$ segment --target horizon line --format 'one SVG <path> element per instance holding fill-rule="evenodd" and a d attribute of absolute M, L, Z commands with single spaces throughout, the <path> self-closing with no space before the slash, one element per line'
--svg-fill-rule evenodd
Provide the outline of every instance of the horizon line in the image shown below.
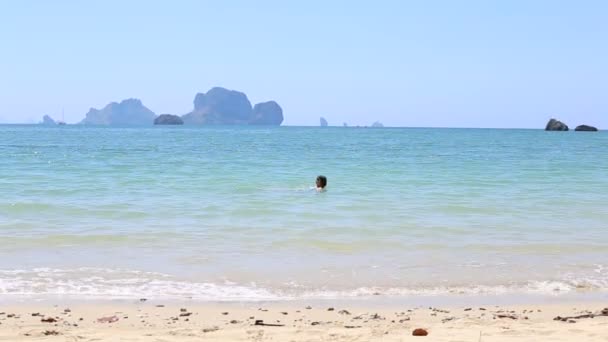
<path fill-rule="evenodd" d="M 483 129 L 506 130 L 545 130 L 545 128 L 527 127 L 478 127 L 456 126 L 392 126 L 374 127 L 370 125 L 356 125 L 350 126 L 330 125 L 326 126 L 314 125 L 248 125 L 245 124 L 241 125 L 195 125 L 191 124 L 177 125 L 156 125 L 152 124 L 148 125 L 97 125 L 74 123 L 65 123 L 65 125 L 45 125 L 42 123 L 0 123 L 0 126 L 32 126 L 55 127 L 71 126 L 94 127 L 120 128 L 137 127 L 143 128 L 148 127 L 234 127 L 256 127 L 260 128 L 277 127 L 306 128 L 336 128 L 381 129 L 401 129 L 405 128 L 410 129 Z M 592 126 L 595 127 L 600 131 L 605 130 L 600 127 Z M 575 128 L 567 130 L 570 131 L 575 131 Z"/>

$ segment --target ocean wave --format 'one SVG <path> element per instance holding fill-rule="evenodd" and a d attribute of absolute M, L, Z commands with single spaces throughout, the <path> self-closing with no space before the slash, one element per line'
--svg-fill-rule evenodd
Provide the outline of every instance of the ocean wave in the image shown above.
<path fill-rule="evenodd" d="M 213 301 L 283 301 L 303 299 L 346 299 L 382 296 L 408 297 L 415 296 L 496 295 L 515 294 L 519 293 L 556 296 L 583 291 L 608 291 L 608 279 L 603 268 L 599 277 L 540 281 L 534 281 L 518 284 L 490 285 L 409 287 L 363 287 L 348 289 L 309 288 L 293 283 L 274 288 L 263 288 L 254 283 L 238 284 L 227 281 L 220 283 L 184 281 L 163 273 L 137 271 L 118 269 L 86 268 L 69 269 L 36 268 L 29 270 L 0 270 L 0 297 L 24 298 L 31 297 L 67 297 L 81 299 L 134 299 L 138 298 Z"/>
<path fill-rule="evenodd" d="M 222 284 L 190 282 L 174 280 L 170 275 L 160 273 L 114 269 L 88 268 L 81 268 L 70 270 L 43 268 L 28 270 L 8 270 L 0 271 L 0 296 L 5 295 L 16 297 L 41 296 L 64 296 L 89 299 L 151 298 L 214 300 L 264 300 L 278 299 L 275 295 L 266 290 L 256 288 L 255 285 L 243 286 L 227 283 Z"/>

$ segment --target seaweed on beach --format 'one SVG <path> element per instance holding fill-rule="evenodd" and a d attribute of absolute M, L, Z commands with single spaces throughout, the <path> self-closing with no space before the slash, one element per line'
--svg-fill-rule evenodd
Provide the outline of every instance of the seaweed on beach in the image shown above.
<path fill-rule="evenodd" d="M 580 319 L 589 318 L 593 318 L 601 316 L 608 316 L 608 308 L 604 308 L 604 309 L 596 313 L 591 313 L 583 314 L 575 316 L 558 316 L 554 318 L 555 321 L 570 322 L 575 322 L 575 320 Z"/>

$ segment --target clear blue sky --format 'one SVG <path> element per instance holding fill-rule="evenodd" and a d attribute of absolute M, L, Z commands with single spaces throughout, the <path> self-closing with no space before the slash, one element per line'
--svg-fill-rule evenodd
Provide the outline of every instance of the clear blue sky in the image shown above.
<path fill-rule="evenodd" d="M 90 107 L 99 108 L 112 101 L 135 97 L 156 113 L 184 114 L 191 110 L 195 94 L 217 85 L 246 92 L 253 103 L 273 99 L 282 104 L 286 125 L 317 125 L 322 115 L 332 124 L 368 125 L 377 120 L 391 126 L 514 127 L 543 127 L 550 116 L 560 118 L 572 127 L 584 123 L 608 129 L 608 1 L 509 0 L 499 1 L 216 1 L 1 1 L 0 7 L 0 122 L 38 122 L 45 113 L 60 119 L 62 107 L 68 122 L 80 121 Z"/>

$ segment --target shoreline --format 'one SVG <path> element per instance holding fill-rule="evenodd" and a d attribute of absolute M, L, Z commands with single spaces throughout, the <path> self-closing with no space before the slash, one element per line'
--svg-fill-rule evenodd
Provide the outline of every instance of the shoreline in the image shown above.
<path fill-rule="evenodd" d="M 411 340 L 413 329 L 422 328 L 428 332 L 427 341 L 536 341 L 540 340 L 567 341 L 578 339 L 586 341 L 606 341 L 605 332 L 608 328 L 608 297 L 602 301 L 506 305 L 502 304 L 478 306 L 422 305 L 402 305 L 398 303 L 338 302 L 329 300 L 322 302 L 303 301 L 299 302 L 240 302 L 226 303 L 178 302 L 163 300 L 137 300 L 118 302 L 63 302 L 59 301 L 0 304 L 0 340 L 20 341 L 93 340 L 165 341 L 197 341 L 202 339 L 216 341 L 264 340 L 287 341 L 306 341 L 310 340 L 337 341 L 367 340 L 400 341 Z M 598 313 L 596 317 L 567 318 L 563 321 L 554 318 L 584 316 Z"/>
<path fill-rule="evenodd" d="M 459 306 L 492 305 L 551 305 L 569 303 L 587 303 L 608 302 L 608 291 L 602 290 L 591 290 L 587 291 L 560 292 L 556 290 L 554 294 L 527 292 L 487 293 L 465 293 L 414 295 L 393 295 L 381 294 L 357 296 L 298 297 L 256 298 L 240 297 L 231 297 L 211 299 L 177 296 L 135 296 L 129 295 L 116 297 L 77 295 L 58 295 L 54 294 L 36 295 L 10 294 L 6 293 L 0 294 L 0 305 L 21 305 L 25 303 L 55 304 L 62 303 L 77 305 L 81 304 L 120 305 L 149 301 L 180 304 L 208 305 L 255 304 L 300 305 L 313 303 L 319 305 L 326 305 L 326 303 L 337 303 L 349 306 L 356 305 L 362 305 L 368 307 L 417 306 L 439 305 L 455 307 Z"/>

